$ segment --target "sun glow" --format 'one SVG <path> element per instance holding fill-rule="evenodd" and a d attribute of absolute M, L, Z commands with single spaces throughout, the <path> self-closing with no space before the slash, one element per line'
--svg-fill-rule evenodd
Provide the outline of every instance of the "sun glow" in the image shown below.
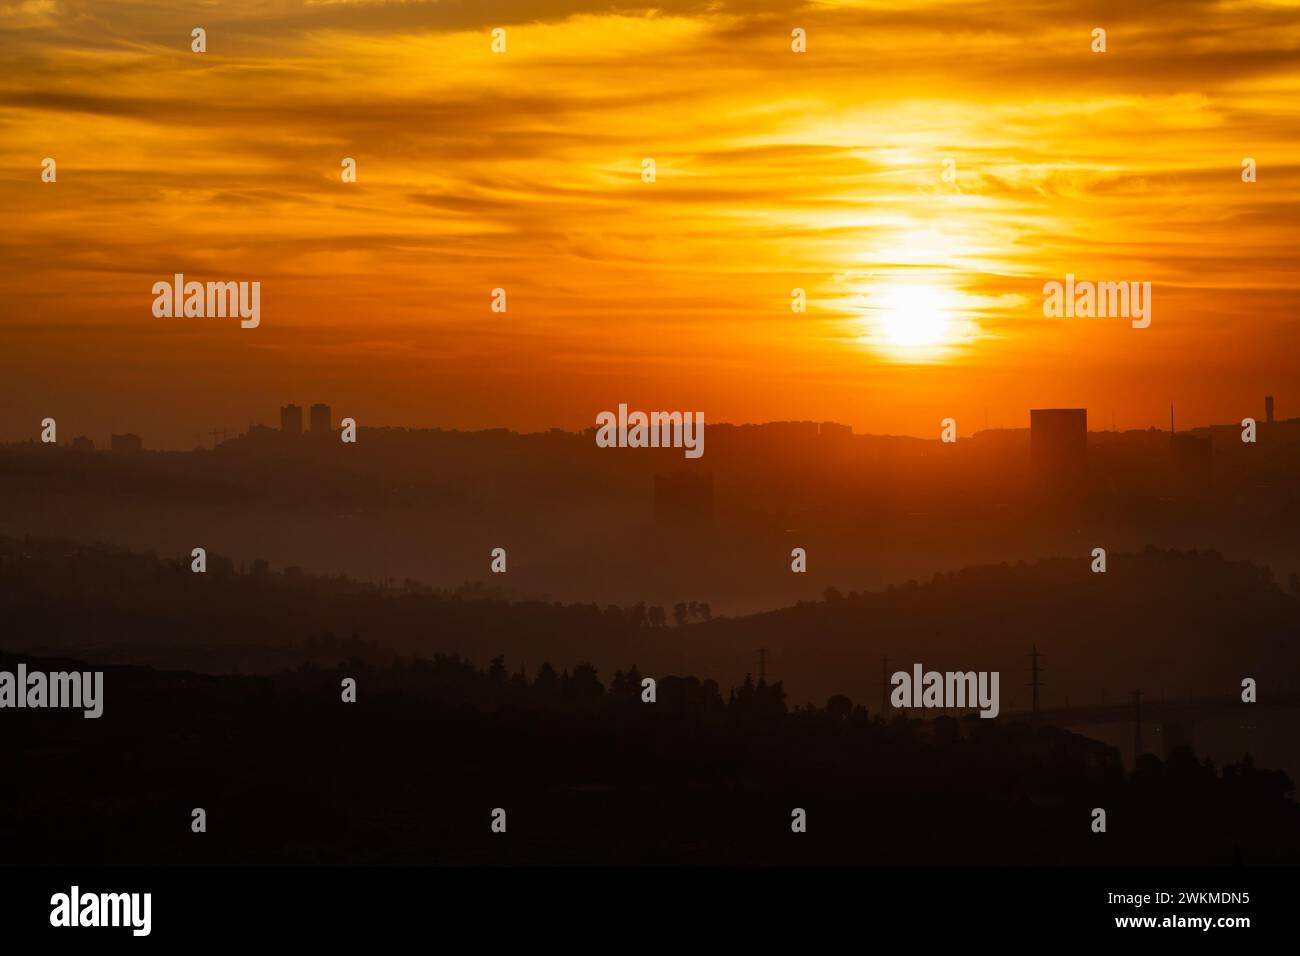
<path fill-rule="evenodd" d="M 927 285 L 900 284 L 887 286 L 871 298 L 867 342 L 901 358 L 934 358 L 954 343 L 954 324 L 952 296 L 943 288 Z"/>
<path fill-rule="evenodd" d="M 903 286 L 891 290 L 882 297 L 880 327 L 883 337 L 891 344 L 897 346 L 928 346 L 945 342 L 949 324 L 944 298 L 938 291 L 927 287 Z"/>

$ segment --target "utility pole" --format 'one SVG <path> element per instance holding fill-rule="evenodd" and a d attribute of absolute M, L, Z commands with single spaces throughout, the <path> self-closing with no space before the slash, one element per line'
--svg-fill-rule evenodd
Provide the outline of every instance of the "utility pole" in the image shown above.
<path fill-rule="evenodd" d="M 1134 690 L 1135 710 L 1135 756 L 1134 760 L 1135 770 L 1138 757 L 1143 753 L 1143 749 L 1141 727 L 1141 690 Z"/>
<path fill-rule="evenodd" d="M 1039 691 L 1041 685 L 1039 660 L 1040 656 L 1034 643 L 1031 650 L 1031 678 L 1032 698 L 1032 714 L 1035 721 L 1038 719 L 1040 706 Z"/>
<path fill-rule="evenodd" d="M 888 666 L 889 662 L 887 656 L 882 656 L 882 663 L 881 700 L 882 719 L 889 710 L 889 686 L 890 688 Z"/>
<path fill-rule="evenodd" d="M 765 683 L 765 668 L 766 648 L 764 647 L 759 649 L 759 683 L 761 684 Z"/>

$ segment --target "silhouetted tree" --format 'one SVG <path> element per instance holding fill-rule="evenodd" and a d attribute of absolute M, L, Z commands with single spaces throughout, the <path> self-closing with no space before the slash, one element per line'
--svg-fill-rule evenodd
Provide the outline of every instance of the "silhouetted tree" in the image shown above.
<path fill-rule="evenodd" d="M 836 720 L 842 720 L 847 718 L 852 711 L 853 705 L 851 699 L 843 695 L 837 694 L 828 699 L 826 707 L 826 712 L 829 717 Z"/>
<path fill-rule="evenodd" d="M 565 698 L 576 703 L 587 704 L 598 702 L 604 694 L 604 687 L 599 681 L 596 669 L 590 664 L 583 662 L 577 664 L 565 683 L 564 692 Z"/>
<path fill-rule="evenodd" d="M 638 602 L 627 610 L 627 618 L 631 626 L 638 629 L 645 625 L 647 613 L 645 602 Z"/>
<path fill-rule="evenodd" d="M 543 662 L 539 669 L 534 685 L 534 689 L 540 699 L 548 699 L 557 695 L 559 682 L 557 674 L 553 666 L 548 662 Z"/>

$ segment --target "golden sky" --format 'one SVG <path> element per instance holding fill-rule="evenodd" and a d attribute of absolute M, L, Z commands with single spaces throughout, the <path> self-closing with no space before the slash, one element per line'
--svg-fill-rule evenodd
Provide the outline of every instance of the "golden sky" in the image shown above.
<path fill-rule="evenodd" d="M 1299 415 L 1300 9 L 1295 3 L 835 2 L 376 2 L 257 0 L 218 3 L 0 1 L 0 439 L 36 438 L 43 416 L 59 420 L 60 438 L 136 430 L 150 447 L 192 447 L 209 428 L 275 422 L 280 403 L 326 401 L 365 424 L 584 428 L 615 407 L 702 410 L 709 422 L 833 418 L 863 431 L 937 436 L 940 418 L 954 416 L 963 435 L 989 425 L 1026 426 L 1030 406 L 1088 406 L 1093 427 L 1165 425 L 1171 400 L 1187 425 L 1262 415 L 1262 395 L 1277 394 L 1279 416 Z M 152 284 L 179 271 L 191 279 L 261 281 L 261 327 L 248 330 L 232 319 L 154 318 Z M 1152 326 L 1134 330 L 1126 318 L 1045 319 L 1042 285 L 1069 272 L 1081 280 L 1152 282 Z M 358 183 L 341 183 L 342 158 L 356 158 Z M 207 53 L 191 53 L 192 28 L 207 30 Z M 41 182 L 42 158 L 57 160 L 57 183 Z M 489 310 L 495 287 L 507 289 L 508 312 Z M 791 52 L 792 29 L 807 31 L 807 53 Z M 491 30 L 506 29 L 506 53 L 492 53 Z M 1242 183 L 1244 157 L 1256 160 L 1258 182 Z M 807 312 L 791 311 L 793 288 L 806 289 Z M 1091 52 L 1094 28 L 1106 29 L 1106 53 Z M 655 159 L 656 182 L 642 182 L 642 159 Z"/>

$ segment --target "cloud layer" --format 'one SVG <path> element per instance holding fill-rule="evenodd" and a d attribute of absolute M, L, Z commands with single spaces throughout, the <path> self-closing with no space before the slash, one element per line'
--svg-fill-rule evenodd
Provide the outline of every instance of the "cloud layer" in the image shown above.
<path fill-rule="evenodd" d="M 1023 425 L 1030 405 L 1085 404 L 1125 425 L 1147 425 L 1175 398 L 1191 420 L 1230 420 L 1254 411 L 1264 390 L 1298 395 L 1296 226 L 1300 204 L 1300 15 L 1292 3 L 938 4 L 260 2 L 186 5 L 28 0 L 0 5 L 0 198 L 8 227 L 0 235 L 0 372 L 13 392 L 0 415 L 0 438 L 29 437 L 42 416 L 61 410 L 93 432 L 132 428 L 182 447 L 202 428 L 271 419 L 279 402 L 324 399 L 377 423 L 578 427 L 616 402 L 705 410 L 711 419 L 833 418 L 875 431 L 932 434 L 940 417 Z M 151 318 L 149 287 L 177 271 L 198 279 L 259 279 L 263 284 L 263 328 Z M 1122 322 L 1044 320 L 1041 284 L 1065 276 L 1154 283 L 1154 324 L 1138 333 Z M 940 288 L 953 304 L 951 341 L 932 355 L 892 349 L 878 337 L 878 304 L 901 285 Z M 190 53 L 190 29 L 206 29 L 208 53 Z M 39 181 L 43 157 L 57 159 L 58 184 Z M 359 183 L 340 182 L 342 158 L 357 159 Z M 791 288 L 807 290 L 808 312 L 790 312 Z M 487 308 L 497 286 L 510 296 L 506 315 Z M 507 53 L 490 52 L 492 28 L 506 28 Z M 1242 158 L 1257 160 L 1258 183 L 1241 182 Z M 793 28 L 807 30 L 807 54 L 790 52 Z M 1107 30 L 1107 53 L 1090 51 L 1095 27 Z M 644 158 L 656 160 L 657 182 L 640 181 Z"/>

